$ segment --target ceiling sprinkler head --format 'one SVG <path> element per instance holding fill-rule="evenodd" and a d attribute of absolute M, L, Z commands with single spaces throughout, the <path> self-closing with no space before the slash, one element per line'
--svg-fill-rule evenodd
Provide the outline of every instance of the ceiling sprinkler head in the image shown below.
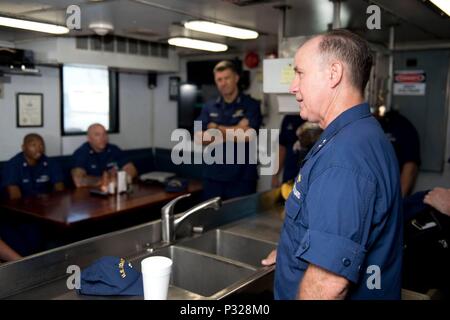
<path fill-rule="evenodd" d="M 106 35 L 108 33 L 114 29 L 112 24 L 105 22 L 94 22 L 89 25 L 89 29 L 93 30 L 97 35 L 102 36 Z"/>

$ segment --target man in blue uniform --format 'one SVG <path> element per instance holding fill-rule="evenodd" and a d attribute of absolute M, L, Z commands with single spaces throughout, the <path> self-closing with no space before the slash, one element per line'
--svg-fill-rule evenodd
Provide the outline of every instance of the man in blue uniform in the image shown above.
<path fill-rule="evenodd" d="M 73 156 L 73 162 L 72 177 L 76 187 L 101 186 L 104 182 L 101 178 L 105 172 L 113 173 L 119 170 L 125 170 L 127 174 L 133 178 L 137 176 L 137 171 L 133 163 L 126 160 L 121 149 L 115 145 L 108 143 L 108 135 L 103 125 L 97 123 L 89 126 L 87 133 L 87 141 L 74 152 Z"/>
<path fill-rule="evenodd" d="M 196 132 L 196 141 L 207 145 L 211 143 L 208 136 L 207 129 L 216 129 L 222 137 L 222 141 L 217 143 L 223 143 L 223 164 L 216 163 L 206 165 L 203 174 L 203 195 L 205 199 L 217 196 L 221 196 L 223 200 L 231 198 L 250 194 L 256 192 L 257 172 L 257 164 L 250 161 L 249 156 L 252 151 L 249 147 L 250 136 L 246 136 L 250 129 L 258 130 L 261 124 L 260 103 L 249 96 L 239 92 L 238 85 L 239 77 L 235 66 L 229 61 L 221 61 L 214 67 L 214 76 L 217 88 L 220 94 L 218 98 L 208 102 L 204 106 L 198 120 L 202 122 L 202 131 Z M 227 140 L 227 131 L 232 133 L 241 128 L 243 140 L 236 139 Z M 226 150 L 234 147 L 234 156 L 232 163 L 227 162 Z M 239 150 L 243 143 L 245 151 L 245 163 L 239 163 Z"/>
<path fill-rule="evenodd" d="M 57 162 L 48 158 L 45 154 L 45 144 L 43 139 L 39 134 L 32 133 L 24 136 L 22 147 L 22 151 L 15 156 L 6 163 L 3 168 L 2 179 L 2 185 L 6 190 L 7 197 L 12 200 L 58 191 L 64 189 L 63 176 L 61 169 Z M 3 220 L 0 224 L 0 232 L 2 240 L 0 240 L 0 259 L 5 260 L 16 260 L 23 256 L 35 253 L 43 249 L 44 241 L 44 235 L 39 226 L 33 223 L 25 222 L 17 223 Z"/>
<path fill-rule="evenodd" d="M 7 195 L 11 199 L 18 199 L 22 197 L 34 196 L 38 194 L 48 193 L 54 190 L 60 190 L 64 189 L 62 170 L 56 162 L 48 158 L 45 154 L 45 144 L 43 139 L 40 135 L 32 133 L 25 136 L 23 142 L 22 151 L 7 162 L 3 168 L 2 179 L 3 188 L 6 188 Z"/>
<path fill-rule="evenodd" d="M 294 144 L 298 141 L 297 130 L 305 121 L 298 115 L 285 115 L 282 121 L 279 137 L 278 172 L 272 176 L 272 187 L 275 188 L 280 186 L 280 179 L 279 175 L 283 170 L 282 183 L 283 183 L 293 179 L 297 176 L 300 165 L 299 152 L 294 149 Z"/>
<path fill-rule="evenodd" d="M 314 37 L 299 48 L 295 56 L 295 77 L 290 89 L 300 104 L 300 114 L 303 119 L 320 124 L 324 131 L 305 159 L 285 208 L 286 215 L 277 251 L 272 252 L 262 263 L 268 265 L 276 261 L 275 278 L 275 299 L 399 299 L 401 294 L 402 236 L 401 195 L 398 166 L 393 148 L 376 119 L 371 115 L 369 105 L 364 103 L 363 93 L 370 74 L 372 59 L 367 41 L 346 30 L 333 30 L 323 35 Z"/>
<path fill-rule="evenodd" d="M 420 143 L 417 131 L 411 122 L 405 117 L 395 110 L 391 110 L 378 119 L 385 133 L 393 145 L 397 158 L 400 171 L 402 193 L 403 197 L 410 195 L 415 183 L 421 161 L 420 156 Z"/>

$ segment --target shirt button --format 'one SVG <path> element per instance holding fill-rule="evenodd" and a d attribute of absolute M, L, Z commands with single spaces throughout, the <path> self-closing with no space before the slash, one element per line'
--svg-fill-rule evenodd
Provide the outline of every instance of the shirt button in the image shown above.
<path fill-rule="evenodd" d="M 343 265 L 346 267 L 350 266 L 351 262 L 350 259 L 346 258 L 343 258 L 342 261 Z"/>

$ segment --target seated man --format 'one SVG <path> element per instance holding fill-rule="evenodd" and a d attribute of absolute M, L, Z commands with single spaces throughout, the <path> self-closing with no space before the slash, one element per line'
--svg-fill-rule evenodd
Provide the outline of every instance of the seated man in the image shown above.
<path fill-rule="evenodd" d="M 108 143 L 108 135 L 103 125 L 96 123 L 89 126 L 87 133 L 87 141 L 73 153 L 73 162 L 72 177 L 76 187 L 89 187 L 100 186 L 105 182 L 101 180 L 105 172 L 113 172 L 120 169 L 126 171 L 128 175 L 133 178 L 137 176 L 137 170 L 133 164 L 125 160 L 121 149 L 115 145 Z"/>
<path fill-rule="evenodd" d="M 6 189 L 9 199 L 18 199 L 25 195 L 26 197 L 44 193 L 48 193 L 54 190 L 63 190 L 64 188 L 62 171 L 56 162 L 48 158 L 45 154 L 45 144 L 43 139 L 39 134 L 32 133 L 25 136 L 23 142 L 22 151 L 7 162 L 3 168 L 3 178 L 2 187 Z"/>
<path fill-rule="evenodd" d="M 0 263 L 3 261 L 9 262 L 7 261 L 13 261 L 21 259 L 21 256 L 3 241 L 0 238 Z"/>

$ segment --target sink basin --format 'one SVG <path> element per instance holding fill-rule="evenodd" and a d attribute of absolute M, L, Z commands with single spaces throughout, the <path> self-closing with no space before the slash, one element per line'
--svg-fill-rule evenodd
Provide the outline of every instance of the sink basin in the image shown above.
<path fill-rule="evenodd" d="M 276 248 L 276 243 L 258 240 L 243 236 L 234 234 L 220 229 L 216 229 L 196 238 L 192 238 L 178 243 L 179 246 L 191 248 L 201 251 L 220 256 L 247 264 L 258 268 L 262 267 L 261 260 L 267 256 L 272 250 Z"/>
<path fill-rule="evenodd" d="M 173 263 L 170 285 L 205 297 L 209 297 L 230 286 L 254 274 L 256 269 L 247 266 L 220 260 L 202 253 L 173 245 L 158 250 L 148 256 L 160 255 L 168 257 L 172 259 Z M 133 261 L 133 265 L 140 269 L 141 258 Z"/>

